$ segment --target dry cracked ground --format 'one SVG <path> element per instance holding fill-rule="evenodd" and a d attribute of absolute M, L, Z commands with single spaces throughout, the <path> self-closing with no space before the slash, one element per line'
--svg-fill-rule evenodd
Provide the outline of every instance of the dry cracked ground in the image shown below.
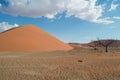
<path fill-rule="evenodd" d="M 98 51 L 94 51 L 85 49 L 78 49 L 80 50 L 64 51 L 45 52 L 35 52 L 37 53 L 31 52 L 32 53 L 26 52 L 17 52 L 11 53 L 13 52 L 8 52 L 0 53 L 0 80 L 120 80 L 120 51 L 115 51 L 106 53 Z"/>

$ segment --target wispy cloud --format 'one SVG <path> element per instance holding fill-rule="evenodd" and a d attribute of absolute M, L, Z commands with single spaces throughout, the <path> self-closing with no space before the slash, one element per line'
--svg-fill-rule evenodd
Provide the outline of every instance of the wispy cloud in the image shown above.
<path fill-rule="evenodd" d="M 2 4 L 0 2 L 0 7 L 2 7 Z"/>
<path fill-rule="evenodd" d="M 102 18 L 104 19 L 100 19 L 96 22 L 98 23 L 109 24 L 114 23 L 114 21 L 110 19 Z"/>
<path fill-rule="evenodd" d="M 113 19 L 120 19 L 120 16 L 114 16 Z"/>
<path fill-rule="evenodd" d="M 14 24 L 12 25 L 7 22 L 1 22 L 0 25 L 0 32 L 2 32 L 9 29 L 16 27 L 20 26 L 18 24 Z"/>
<path fill-rule="evenodd" d="M 109 26 L 110 29 L 116 29 L 118 27 L 116 26 Z"/>
<path fill-rule="evenodd" d="M 108 19 L 102 18 L 101 18 L 104 12 L 104 7 L 101 3 L 101 5 L 96 5 L 97 0 L 6 0 L 8 3 L 9 4 L 7 8 L 3 7 L 0 9 L 0 12 L 6 13 L 11 15 L 18 16 L 25 16 L 34 18 L 38 18 L 43 16 L 48 18 L 51 19 L 55 18 L 56 15 L 63 12 L 66 12 L 66 16 L 68 17 L 73 16 L 77 18 L 91 22 L 97 23 L 101 23 L 106 24 L 112 23 L 114 22 Z M 111 10 L 115 9 L 117 6 L 116 7 L 113 5 L 115 7 L 111 8 Z"/>
<path fill-rule="evenodd" d="M 113 1 L 109 10 L 110 11 L 116 10 L 119 5 L 114 3 L 117 1 L 115 0 L 113 0 Z"/>

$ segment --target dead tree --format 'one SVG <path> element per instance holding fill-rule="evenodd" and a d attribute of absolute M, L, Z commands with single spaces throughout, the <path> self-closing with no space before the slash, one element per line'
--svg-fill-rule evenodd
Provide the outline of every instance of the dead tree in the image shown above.
<path fill-rule="evenodd" d="M 110 47 L 110 45 L 115 41 L 113 40 L 98 40 L 97 42 L 99 45 L 104 47 L 105 48 L 105 52 L 108 52 L 108 47 Z"/>

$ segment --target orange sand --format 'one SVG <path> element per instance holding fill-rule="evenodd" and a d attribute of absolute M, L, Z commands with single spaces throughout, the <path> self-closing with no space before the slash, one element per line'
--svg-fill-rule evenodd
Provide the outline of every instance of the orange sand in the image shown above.
<path fill-rule="evenodd" d="M 4 32 L 0 33 L 0 51 L 3 52 L 17 52 L 21 51 L 19 52 L 30 51 L 36 51 L 34 52 L 41 51 L 49 51 L 64 50 L 70 50 L 73 48 L 67 44 L 66 44 L 61 41 L 50 35 L 46 32 L 43 31 L 36 27 L 32 25 L 27 25 L 25 26 L 19 27 L 8 30 Z"/>

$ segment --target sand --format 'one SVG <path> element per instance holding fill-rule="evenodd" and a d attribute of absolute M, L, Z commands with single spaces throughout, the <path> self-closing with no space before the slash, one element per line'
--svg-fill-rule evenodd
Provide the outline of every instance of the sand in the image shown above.
<path fill-rule="evenodd" d="M 33 52 L 48 51 L 65 50 L 71 50 L 72 48 L 72 47 L 65 43 L 52 36 L 46 32 L 45 32 L 42 30 L 32 25 L 25 25 L 27 26 L 23 26 L 11 29 L 4 32 L 0 33 L 0 52 L 23 52 L 27 51 L 31 52 L 31 51 Z"/>
<path fill-rule="evenodd" d="M 29 52 L 14 52 L 0 53 L 0 80 L 120 80 L 120 51 L 108 52 L 108 53 L 96 51 L 94 51 L 87 49 L 78 49 L 80 50 L 64 51 L 45 52 L 39 52 L 35 53 Z"/>

